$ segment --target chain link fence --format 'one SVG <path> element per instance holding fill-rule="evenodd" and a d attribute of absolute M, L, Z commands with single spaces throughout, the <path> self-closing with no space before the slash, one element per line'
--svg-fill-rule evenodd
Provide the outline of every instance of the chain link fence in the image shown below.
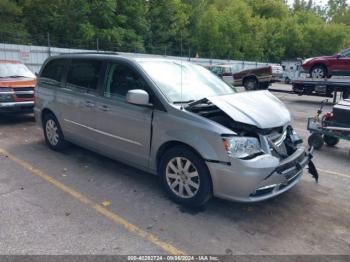
<path fill-rule="evenodd" d="M 179 52 L 179 48 L 173 48 L 171 44 L 165 44 L 160 47 L 149 47 L 147 54 L 142 50 L 136 49 L 132 50 L 132 44 L 122 47 L 114 46 L 109 43 L 107 44 L 98 39 L 83 44 L 79 41 L 75 39 L 68 40 L 63 43 L 62 36 L 52 36 L 48 33 L 46 36 L 42 35 L 35 36 L 36 42 L 42 45 L 36 45 L 22 37 L 14 35 L 4 37 L 0 35 L 0 60 L 13 60 L 20 61 L 27 65 L 33 72 L 39 72 L 41 66 L 48 57 L 67 53 L 86 52 L 119 52 L 117 53 L 124 56 L 151 57 L 166 57 L 174 59 L 180 59 L 193 62 L 205 66 L 221 64 L 237 64 L 242 70 L 247 68 L 256 67 L 260 67 L 272 64 L 268 63 L 253 61 L 248 61 L 225 59 L 215 59 L 209 55 L 206 58 L 198 57 L 203 54 L 197 54 L 191 47 L 185 46 Z M 182 55 L 178 56 L 180 52 Z"/>

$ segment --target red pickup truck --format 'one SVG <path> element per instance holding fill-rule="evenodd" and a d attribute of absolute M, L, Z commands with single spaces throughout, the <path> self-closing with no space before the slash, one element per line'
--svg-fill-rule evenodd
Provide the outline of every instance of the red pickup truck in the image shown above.
<path fill-rule="evenodd" d="M 6 112 L 21 112 L 25 113 L 33 111 L 34 103 L 34 89 L 36 82 L 36 76 L 23 64 L 17 61 L 0 60 L 0 113 Z"/>
<path fill-rule="evenodd" d="M 220 77 L 226 82 L 235 86 L 244 86 L 246 90 L 267 89 L 272 81 L 272 66 L 258 67 L 252 67 L 241 71 L 241 67 L 238 63 L 233 65 L 220 65 L 210 66 L 209 69 L 214 73 Z"/>

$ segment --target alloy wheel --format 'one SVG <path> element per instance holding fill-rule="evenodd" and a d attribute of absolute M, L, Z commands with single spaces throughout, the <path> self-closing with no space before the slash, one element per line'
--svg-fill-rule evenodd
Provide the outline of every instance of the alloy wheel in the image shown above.
<path fill-rule="evenodd" d="M 186 158 L 182 157 L 175 157 L 169 161 L 166 167 L 166 180 L 169 187 L 173 193 L 182 198 L 191 198 L 195 196 L 199 190 L 200 186 L 200 178 L 198 172 L 196 168 L 192 162 Z"/>
<path fill-rule="evenodd" d="M 325 71 L 324 69 L 320 67 L 317 67 L 313 69 L 312 72 L 312 77 L 315 78 L 324 78 L 325 76 Z"/>
<path fill-rule="evenodd" d="M 54 120 L 50 119 L 48 119 L 46 123 L 46 128 L 45 126 L 47 138 L 50 144 L 54 146 L 58 144 L 59 140 L 58 128 Z"/>

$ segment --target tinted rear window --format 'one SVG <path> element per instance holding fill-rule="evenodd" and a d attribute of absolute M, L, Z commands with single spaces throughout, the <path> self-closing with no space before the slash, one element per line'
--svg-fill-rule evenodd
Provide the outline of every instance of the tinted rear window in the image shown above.
<path fill-rule="evenodd" d="M 82 88 L 90 90 L 97 90 L 98 81 L 101 68 L 102 62 L 97 60 L 75 60 L 74 58 L 71 62 L 67 78 L 67 87 L 69 88 L 73 87 L 74 88 Z"/>
<path fill-rule="evenodd" d="M 41 77 L 60 82 L 62 78 L 62 74 L 64 73 L 65 66 L 67 65 L 66 60 L 61 59 L 57 59 L 49 62 L 46 65 L 41 74 Z"/>

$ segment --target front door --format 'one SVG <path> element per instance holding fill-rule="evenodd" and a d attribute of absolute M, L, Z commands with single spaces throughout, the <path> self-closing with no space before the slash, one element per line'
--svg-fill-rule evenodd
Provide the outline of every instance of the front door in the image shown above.
<path fill-rule="evenodd" d="M 149 154 L 151 139 L 151 130 L 153 109 L 149 107 L 141 106 L 130 104 L 126 101 L 126 95 L 129 90 L 137 89 L 141 89 L 150 93 L 147 85 L 142 77 L 132 66 L 125 62 L 111 62 L 107 67 L 104 83 L 104 93 L 98 100 L 97 107 L 98 113 L 98 125 L 97 140 L 99 144 L 99 148 L 109 155 L 113 157 L 141 167 L 148 167 Z"/>
<path fill-rule="evenodd" d="M 339 66 L 339 70 L 341 75 L 350 75 L 350 50 L 346 50 L 348 51 L 344 51 L 340 57 L 338 59 Z"/>

